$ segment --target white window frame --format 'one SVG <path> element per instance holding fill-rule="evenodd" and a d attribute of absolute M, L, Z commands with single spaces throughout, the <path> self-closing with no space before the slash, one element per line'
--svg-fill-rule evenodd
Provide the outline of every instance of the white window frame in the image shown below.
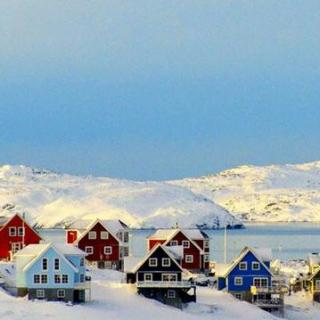
<path fill-rule="evenodd" d="M 253 271 L 259 271 L 260 270 L 260 266 L 261 264 L 259 262 L 255 261 L 253 261 L 251 265 Z M 259 268 L 254 268 L 254 265 L 257 265 L 258 267 Z"/>
<path fill-rule="evenodd" d="M 158 259 L 156 258 L 149 258 L 148 265 L 149 263 L 149 267 L 157 267 L 158 265 Z M 150 262 L 153 261 L 154 261 L 154 263 Z"/>
<path fill-rule="evenodd" d="M 194 261 L 194 256 L 192 255 L 186 255 L 185 258 L 185 262 L 188 263 L 193 263 Z"/>
<path fill-rule="evenodd" d="M 204 240 L 204 248 L 209 248 L 209 240 Z"/>
<path fill-rule="evenodd" d="M 183 248 L 190 248 L 190 241 L 188 240 L 183 240 L 182 243 Z"/>
<path fill-rule="evenodd" d="M 60 271 L 60 263 L 61 265 L 60 260 L 59 258 L 55 258 L 53 262 L 54 266 L 53 264 L 54 270 L 55 271 Z M 56 268 L 56 259 L 58 262 L 58 268 Z"/>
<path fill-rule="evenodd" d="M 105 240 L 109 239 L 109 232 L 107 231 L 101 231 L 100 234 L 100 238 L 101 240 Z"/>
<path fill-rule="evenodd" d="M 161 276 L 161 280 L 164 282 L 174 282 L 178 281 L 178 275 L 175 273 L 163 273 Z M 166 281 L 165 277 L 169 277 L 168 278 Z"/>
<path fill-rule="evenodd" d="M 247 271 L 248 269 L 248 265 L 246 261 L 241 261 L 239 264 L 239 270 L 243 271 Z M 240 267 L 243 265 L 245 267 Z"/>
<path fill-rule="evenodd" d="M 92 255 L 94 251 L 93 246 L 85 246 L 85 252 L 90 255 L 91 253 Z"/>
<path fill-rule="evenodd" d="M 234 280 L 234 285 L 237 286 L 242 286 L 243 284 L 243 277 L 235 277 Z"/>
<path fill-rule="evenodd" d="M 256 277 L 254 278 L 253 279 L 253 286 L 257 287 L 258 288 L 267 288 L 269 284 L 269 279 L 266 277 Z M 266 281 L 266 285 L 264 286 L 263 287 L 261 282 L 263 281 L 264 280 Z M 260 283 L 257 285 L 256 281 L 259 281 Z"/>
<path fill-rule="evenodd" d="M 234 293 L 235 298 L 238 298 L 236 299 L 242 300 L 242 293 Z"/>
<path fill-rule="evenodd" d="M 48 271 L 48 259 L 47 258 L 43 258 L 41 261 L 42 272 L 43 271 Z M 46 268 L 44 268 L 44 261 L 46 261 Z"/>
<path fill-rule="evenodd" d="M 176 240 L 171 240 L 170 242 L 170 246 L 177 246 L 178 245 L 178 241 Z"/>
<path fill-rule="evenodd" d="M 69 276 L 67 274 L 63 274 L 61 277 L 61 283 L 66 284 L 70 283 L 69 282 Z M 66 279 L 66 281 L 64 281 L 64 276 Z"/>
<path fill-rule="evenodd" d="M 80 267 L 84 267 L 85 265 L 85 260 L 86 259 L 82 258 L 80 260 Z"/>
<path fill-rule="evenodd" d="M 17 233 L 16 227 L 9 227 L 9 237 L 16 237 Z"/>
<path fill-rule="evenodd" d="M 17 231 L 17 235 L 21 237 L 24 237 L 25 235 L 25 227 L 21 226 L 22 227 L 18 227 Z M 21 232 L 22 230 L 22 234 Z"/>
<path fill-rule="evenodd" d="M 65 298 L 65 290 L 63 289 L 58 289 L 57 292 L 57 298 Z"/>
<path fill-rule="evenodd" d="M 111 255 L 112 253 L 112 246 L 105 246 L 104 249 L 104 254 L 107 255 Z M 109 252 L 107 252 L 108 249 Z"/>
<path fill-rule="evenodd" d="M 151 273 L 144 273 L 144 281 L 147 282 L 152 282 L 153 280 L 153 274 Z M 150 276 L 150 279 L 147 279 L 148 276 Z"/>
<path fill-rule="evenodd" d="M 167 298 L 174 299 L 176 298 L 176 291 L 171 289 L 167 291 Z"/>
<path fill-rule="evenodd" d="M 81 283 L 85 282 L 85 276 L 82 272 L 79 277 L 79 282 Z"/>
<path fill-rule="evenodd" d="M 46 274 L 41 274 L 40 279 L 41 284 L 47 284 L 48 282 L 48 275 Z M 43 278 L 46 278 L 46 281 L 43 280 Z"/>
<path fill-rule="evenodd" d="M 207 262 L 209 262 L 209 256 L 210 255 L 206 254 L 204 256 L 204 260 L 205 264 Z"/>
<path fill-rule="evenodd" d="M 60 284 L 62 281 L 61 275 L 57 274 L 55 274 L 54 277 L 54 283 L 56 284 Z"/>
<path fill-rule="evenodd" d="M 36 284 L 41 284 L 41 275 L 39 274 L 34 274 L 33 277 L 33 283 Z M 39 282 L 35 281 L 35 277 L 38 277 L 39 279 L 39 281 L 37 281 Z"/>
<path fill-rule="evenodd" d="M 43 299 L 41 298 L 45 298 L 45 293 L 44 289 L 36 289 L 36 298 Z"/>
<path fill-rule="evenodd" d="M 88 239 L 91 240 L 96 240 L 97 238 L 97 232 L 95 231 L 89 231 L 88 235 Z"/>
<path fill-rule="evenodd" d="M 162 266 L 165 267 L 170 267 L 171 266 L 171 262 L 170 258 L 162 258 Z"/>

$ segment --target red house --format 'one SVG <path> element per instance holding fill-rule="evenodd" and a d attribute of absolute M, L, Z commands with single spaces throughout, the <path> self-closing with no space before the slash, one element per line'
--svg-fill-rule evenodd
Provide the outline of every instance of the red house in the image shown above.
<path fill-rule="evenodd" d="M 183 230 L 178 228 L 176 229 L 159 229 L 152 235 L 147 239 L 148 243 L 148 249 L 151 250 L 154 246 L 158 244 L 162 244 L 168 246 L 183 246 L 183 258 L 181 263 L 182 267 L 192 272 L 202 272 L 207 273 L 209 272 L 209 268 L 210 244 L 208 235 L 204 232 L 198 229 L 189 229 Z"/>
<path fill-rule="evenodd" d="M 69 226 L 66 235 L 66 239 L 67 243 L 72 243 L 76 245 L 81 249 L 87 253 L 87 260 L 95 264 L 100 268 L 105 268 L 122 269 L 123 265 L 123 258 L 129 255 L 129 235 L 128 226 L 119 220 L 101 220 L 97 219 L 93 222 L 88 224 L 88 220 L 81 220 L 74 223 Z"/>
<path fill-rule="evenodd" d="M 0 260 L 10 260 L 15 253 L 24 247 L 30 244 L 38 244 L 42 239 L 34 229 L 27 223 L 25 219 L 20 216 L 19 214 L 15 214 L 12 218 L 2 217 L 0 219 Z"/>

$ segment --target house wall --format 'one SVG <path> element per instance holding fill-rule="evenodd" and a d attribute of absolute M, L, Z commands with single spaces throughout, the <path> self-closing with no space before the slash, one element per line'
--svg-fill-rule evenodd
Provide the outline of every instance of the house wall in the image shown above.
<path fill-rule="evenodd" d="M 73 288 L 75 283 L 75 273 L 76 273 L 70 265 L 64 261 L 61 257 L 53 248 L 50 248 L 26 271 L 26 284 L 29 289 L 44 288 Z M 33 278 L 35 274 L 48 274 L 48 284 L 35 284 Z M 68 280 L 68 284 L 62 283 L 58 284 L 54 283 L 54 274 L 67 274 L 69 279 Z M 60 261 L 60 271 L 54 271 L 54 259 L 59 257 Z M 42 267 L 42 259 L 47 257 L 48 261 L 48 270 L 43 272 Z"/>
<path fill-rule="evenodd" d="M 4 225 L 0 231 L 0 259 L 10 259 L 11 244 L 17 242 L 24 243 L 25 246 L 31 244 L 37 244 L 41 241 L 41 237 L 31 228 L 26 224 L 23 223 L 23 219 L 18 215 L 16 215 L 5 225 Z M 25 227 L 25 236 L 19 236 L 17 235 L 13 237 L 9 236 L 9 227 Z"/>
<path fill-rule="evenodd" d="M 99 222 L 93 226 L 90 231 L 97 231 L 97 239 L 90 240 L 88 237 L 88 232 L 78 243 L 78 247 L 84 251 L 86 246 L 93 246 L 94 253 L 86 256 L 86 259 L 90 261 L 107 261 L 116 262 L 120 260 L 119 255 L 120 251 L 119 244 L 118 240 L 109 233 L 109 239 L 101 239 L 100 235 L 101 231 L 107 231 Z M 104 246 L 112 246 L 112 254 L 108 255 L 104 255 Z"/>
<path fill-rule="evenodd" d="M 241 261 L 247 261 L 247 270 L 239 270 L 239 263 L 230 273 L 227 278 L 227 283 L 228 291 L 232 291 L 236 292 L 243 291 L 250 291 L 250 288 L 253 284 L 253 279 L 256 277 L 263 277 L 268 278 L 268 285 L 271 286 L 271 274 L 251 252 L 248 252 Z M 243 277 L 243 285 L 235 285 L 234 283 L 235 277 Z M 252 270 L 252 262 L 260 262 L 260 270 Z"/>
<path fill-rule="evenodd" d="M 162 279 L 162 274 L 165 273 L 176 273 L 178 278 L 178 281 L 181 281 L 181 269 L 177 265 L 167 254 L 161 247 L 158 247 L 158 248 L 140 267 L 137 271 L 137 280 L 140 281 L 144 281 L 144 274 L 147 273 L 152 273 L 153 275 L 153 281 L 161 281 Z M 170 266 L 168 267 L 162 266 L 162 258 L 170 258 L 171 262 Z M 151 258 L 156 258 L 158 262 L 157 266 L 153 267 L 149 266 L 149 259 Z"/>
<path fill-rule="evenodd" d="M 149 251 L 158 244 L 159 244 L 163 245 L 161 244 L 165 243 L 166 240 L 161 240 L 151 239 L 149 240 L 148 241 L 148 249 Z"/>
<path fill-rule="evenodd" d="M 78 231 L 76 230 L 67 230 L 66 233 L 66 243 L 71 244 L 72 244 L 77 240 L 78 236 Z"/>

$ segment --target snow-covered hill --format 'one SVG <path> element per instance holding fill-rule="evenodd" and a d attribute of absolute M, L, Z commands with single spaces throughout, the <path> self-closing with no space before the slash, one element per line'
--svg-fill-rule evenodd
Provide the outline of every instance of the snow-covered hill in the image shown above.
<path fill-rule="evenodd" d="M 25 212 L 31 220 L 43 226 L 50 227 L 69 222 L 79 218 L 88 218 L 99 217 L 107 219 L 120 218 L 132 227 L 171 227 L 177 223 L 184 227 L 193 227 L 200 224 L 213 227 L 238 224 L 237 220 L 224 209 L 203 195 L 193 193 L 189 188 L 178 186 L 164 182 L 138 182 L 106 178 L 82 177 L 54 173 L 49 171 L 33 169 L 25 166 L 5 166 L 0 167 L 0 215 L 8 215 L 12 212 Z"/>
<path fill-rule="evenodd" d="M 294 165 L 275 165 L 262 167 L 252 166 L 243 166 L 228 170 L 215 175 L 208 176 L 197 178 L 190 178 L 171 182 L 174 184 L 188 188 L 195 193 L 208 198 L 222 206 L 243 221 L 271 222 L 300 221 L 320 221 L 320 161 L 310 163 Z"/>

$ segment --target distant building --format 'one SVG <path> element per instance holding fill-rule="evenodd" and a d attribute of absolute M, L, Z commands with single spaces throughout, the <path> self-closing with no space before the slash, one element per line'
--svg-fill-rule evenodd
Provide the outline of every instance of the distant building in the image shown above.
<path fill-rule="evenodd" d="M 320 253 L 313 253 L 309 255 L 308 259 L 309 271 L 309 275 L 307 278 L 306 282 L 306 286 L 311 293 L 312 294 L 312 298 L 314 302 L 320 302 Z"/>
<path fill-rule="evenodd" d="M 144 258 L 140 259 L 129 257 L 125 258 L 124 265 L 124 270 L 126 274 L 128 283 L 135 283 L 137 287 L 137 292 L 145 296 L 145 297 L 154 299 L 166 304 L 181 308 L 187 303 L 196 301 L 196 287 L 190 282 L 182 279 L 182 275 L 184 271 L 180 263 L 183 256 L 183 247 L 179 246 L 173 246 L 169 247 L 164 245 L 156 244 Z"/>
<path fill-rule="evenodd" d="M 216 264 L 216 274 L 218 290 L 223 290 L 228 292 L 235 296 L 236 298 L 250 302 L 268 311 L 277 311 L 283 314 L 284 300 L 284 288 L 280 285 L 275 283 L 270 267 L 270 263 L 272 259 L 271 249 L 253 248 L 245 247 L 237 258 L 232 263 L 225 265 Z"/>
<path fill-rule="evenodd" d="M 210 244 L 209 237 L 207 234 L 199 229 L 184 229 L 177 228 L 173 229 L 159 229 L 152 235 L 147 239 L 148 243 L 148 249 L 151 250 L 155 246 L 159 244 L 166 246 L 183 246 L 183 257 L 181 263 L 182 268 L 186 269 L 192 272 L 199 273 L 208 273 L 209 271 Z"/>
<path fill-rule="evenodd" d="M 86 259 L 92 263 L 97 265 L 98 268 L 108 268 L 121 270 L 123 267 L 123 258 L 129 255 L 129 233 L 128 226 L 120 220 L 103 220 L 97 219 L 93 221 L 81 220 L 69 225 L 66 232 L 66 239 L 67 243 L 77 245 L 81 250 L 85 251 L 87 255 Z"/>
<path fill-rule="evenodd" d="M 14 254 L 20 250 L 24 247 L 30 244 L 37 244 L 42 240 L 38 233 L 33 229 L 21 215 L 16 214 L 10 218 L 4 217 L 0 217 L 0 260 L 11 260 Z"/>
<path fill-rule="evenodd" d="M 16 278 L 18 295 L 23 296 L 28 295 L 28 299 L 42 299 L 52 301 L 62 301 L 75 303 L 84 302 L 90 298 L 91 292 L 90 279 L 86 276 L 85 257 L 85 253 L 72 245 L 60 244 L 54 245 L 50 243 L 46 244 L 35 244 L 27 246 L 15 254 L 16 266 Z"/>

